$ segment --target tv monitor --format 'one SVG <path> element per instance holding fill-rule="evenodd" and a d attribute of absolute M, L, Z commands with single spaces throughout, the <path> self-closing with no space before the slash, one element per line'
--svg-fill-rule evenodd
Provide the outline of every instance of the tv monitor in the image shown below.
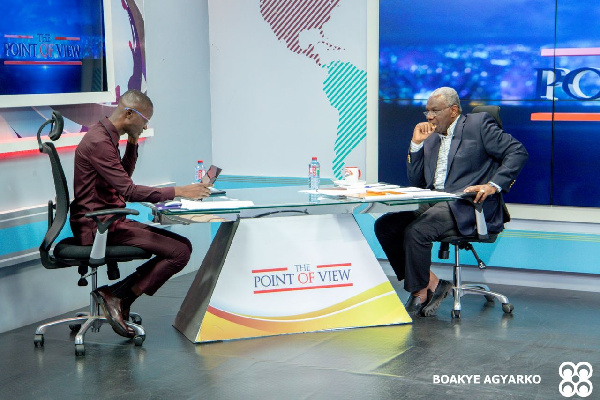
<path fill-rule="evenodd" d="M 21 2 L 13 0 L 0 0 L 0 51 L 0 108 L 49 105 L 111 102 L 115 100 L 115 85 L 112 44 L 111 7 L 111 0 L 30 0 Z"/>

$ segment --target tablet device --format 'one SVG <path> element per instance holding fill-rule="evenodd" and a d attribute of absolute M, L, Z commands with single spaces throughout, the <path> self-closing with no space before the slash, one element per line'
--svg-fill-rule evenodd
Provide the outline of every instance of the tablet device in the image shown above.
<path fill-rule="evenodd" d="M 209 183 L 213 185 L 217 178 L 220 173 L 221 173 L 222 169 L 214 165 L 211 165 L 206 173 L 205 177 L 202 179 L 203 183 Z M 223 190 L 217 189 L 212 186 L 209 187 L 211 196 L 225 195 L 227 193 Z"/>
<path fill-rule="evenodd" d="M 211 165 L 207 171 L 205 177 L 202 178 L 203 183 L 207 183 L 214 184 L 219 174 L 221 173 L 222 169 L 214 165 Z"/>

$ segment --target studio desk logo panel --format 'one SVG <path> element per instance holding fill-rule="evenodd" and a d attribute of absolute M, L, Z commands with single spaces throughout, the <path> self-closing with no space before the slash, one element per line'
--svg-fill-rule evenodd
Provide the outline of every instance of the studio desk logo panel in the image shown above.
<path fill-rule="evenodd" d="M 232 339 L 345 328 L 410 323 L 410 318 L 351 215 L 319 215 L 311 216 L 245 220 L 239 226 L 232 243 L 197 335 L 196 342 Z"/>

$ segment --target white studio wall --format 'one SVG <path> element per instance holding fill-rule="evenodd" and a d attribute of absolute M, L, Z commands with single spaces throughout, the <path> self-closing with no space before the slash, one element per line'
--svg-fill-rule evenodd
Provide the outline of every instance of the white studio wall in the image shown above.
<path fill-rule="evenodd" d="M 321 177 L 341 178 L 344 166 L 357 166 L 364 170 L 366 165 L 367 35 L 367 0 L 319 0 L 303 3 L 280 0 L 209 0 L 212 125 L 213 159 L 229 175 L 243 175 L 297 177 L 306 176 L 307 165 L 312 156 L 317 156 L 321 164 Z"/>

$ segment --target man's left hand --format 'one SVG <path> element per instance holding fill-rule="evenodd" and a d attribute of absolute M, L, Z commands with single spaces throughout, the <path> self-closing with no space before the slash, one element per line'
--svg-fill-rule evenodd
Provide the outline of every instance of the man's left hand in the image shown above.
<path fill-rule="evenodd" d="M 474 203 L 481 203 L 490 195 L 497 193 L 496 188 L 488 184 L 478 185 L 470 186 L 464 189 L 464 193 L 472 192 L 476 192 L 477 194 L 474 200 Z"/>
<path fill-rule="evenodd" d="M 139 134 L 128 134 L 128 138 L 127 139 L 128 143 L 132 144 L 134 145 L 138 143 L 138 140 L 141 133 Z"/>

